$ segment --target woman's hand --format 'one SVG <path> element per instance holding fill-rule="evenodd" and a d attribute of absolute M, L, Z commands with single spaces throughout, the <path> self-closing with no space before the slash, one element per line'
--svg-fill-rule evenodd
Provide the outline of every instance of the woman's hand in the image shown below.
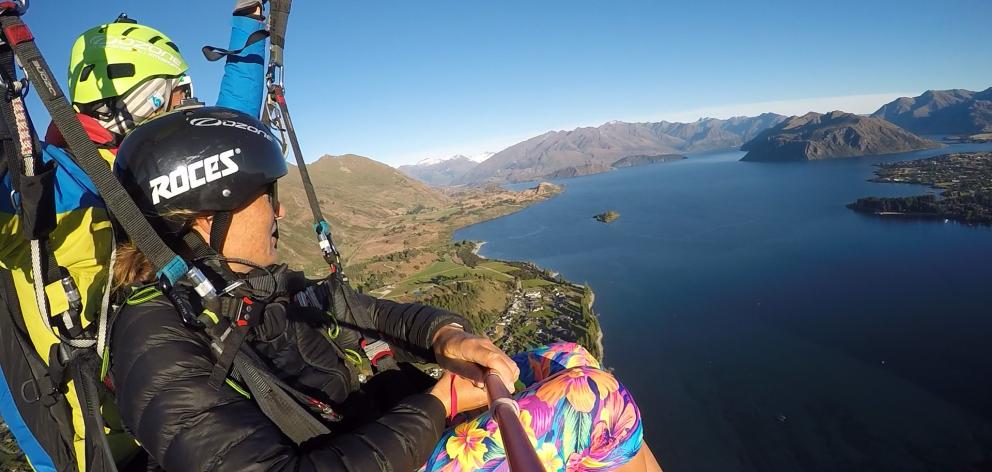
<path fill-rule="evenodd" d="M 449 418 L 455 414 L 485 406 L 488 402 L 488 396 L 484 389 L 474 385 L 472 381 L 460 376 L 457 376 L 446 370 L 439 380 L 429 393 L 438 398 L 444 406 L 446 415 Z M 456 399 L 456 405 L 451 404 L 452 397 Z M 452 396 L 452 389 L 456 391 Z M 451 382 L 454 376 L 454 383 Z M 457 411 L 452 411 L 453 407 Z"/>
<path fill-rule="evenodd" d="M 484 381 L 479 375 L 490 369 L 496 371 L 511 394 L 520 371 L 517 365 L 502 351 L 489 340 L 466 332 L 459 327 L 450 325 L 438 330 L 433 339 L 433 347 L 438 364 L 445 369 L 474 382 L 480 391 Z M 463 364 L 464 362 L 477 364 L 484 369 L 473 369 Z"/>

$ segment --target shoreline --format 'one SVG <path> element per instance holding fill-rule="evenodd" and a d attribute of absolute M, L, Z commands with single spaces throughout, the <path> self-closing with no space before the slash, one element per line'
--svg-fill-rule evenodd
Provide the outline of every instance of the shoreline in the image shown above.
<path fill-rule="evenodd" d="M 474 255 L 480 258 L 481 259 L 489 259 L 484 256 L 481 256 L 479 253 L 481 249 L 487 242 L 485 241 L 473 241 L 474 245 L 474 247 L 471 252 Z M 462 228 L 457 228 L 460 229 Z"/>
<path fill-rule="evenodd" d="M 604 331 L 599 321 L 599 315 L 593 308 L 595 301 L 595 291 L 589 286 L 590 298 L 588 308 L 592 317 L 596 320 L 596 324 L 598 328 L 598 334 L 595 343 L 600 355 L 600 362 L 605 368 L 605 349 L 603 343 L 604 335 Z"/>
<path fill-rule="evenodd" d="M 604 331 L 599 321 L 599 315 L 594 308 L 596 294 L 592 287 L 586 284 L 581 286 L 588 287 L 589 293 L 589 299 L 587 307 L 597 330 L 596 336 L 593 342 L 595 348 L 599 355 L 599 360 L 605 369 L 605 348 L 603 343 L 604 337 Z M 527 265 L 539 272 L 553 274 L 553 277 L 559 278 L 565 283 L 578 287 L 580 286 L 574 282 L 560 277 L 560 272 L 558 272 L 546 269 L 531 261 L 515 260 L 506 260 L 506 262 L 513 262 Z M 471 241 L 474 246 L 471 252 L 475 256 L 485 260 L 492 260 L 480 254 L 482 247 L 488 242 L 483 240 Z M 457 231 L 482 222 L 454 229 L 451 233 L 451 239 L 455 242 L 454 233 Z"/>

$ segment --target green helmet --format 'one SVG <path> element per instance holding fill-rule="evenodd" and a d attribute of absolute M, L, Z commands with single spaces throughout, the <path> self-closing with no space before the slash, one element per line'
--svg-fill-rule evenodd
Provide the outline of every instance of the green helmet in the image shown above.
<path fill-rule="evenodd" d="M 87 104 L 114 97 L 122 96 L 136 86 L 151 78 L 160 77 L 175 78 L 185 73 L 188 66 L 175 44 L 165 35 L 153 28 L 133 22 L 123 15 L 117 21 L 95 27 L 85 32 L 77 39 L 72 48 L 69 65 L 69 88 L 71 100 L 74 104 Z"/>

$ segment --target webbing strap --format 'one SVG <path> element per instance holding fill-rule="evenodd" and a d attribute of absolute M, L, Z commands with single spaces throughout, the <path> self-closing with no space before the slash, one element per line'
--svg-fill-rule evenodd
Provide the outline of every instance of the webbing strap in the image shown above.
<path fill-rule="evenodd" d="M 208 386 L 217 390 L 224 383 L 229 373 L 235 357 L 243 345 L 248 332 L 247 327 L 240 327 L 232 324 L 228 324 L 228 328 L 220 346 L 220 351 L 208 381 Z"/>
<path fill-rule="evenodd" d="M 76 393 L 82 409 L 86 441 L 86 459 L 87 463 L 86 472 L 117 471 L 116 464 L 104 431 L 105 425 L 100 403 L 102 383 L 97 380 L 97 376 L 100 371 L 100 363 L 95 350 L 81 349 L 73 352 L 68 362 Z"/>
<path fill-rule="evenodd" d="M 18 393 L 24 401 L 43 401 L 57 425 L 60 435 L 67 443 L 67 447 L 71 448 L 69 442 L 73 436 L 73 430 L 70 409 L 61 391 L 57 389 L 50 376 L 47 367 L 38 354 L 28 336 L 24 318 L 18 302 L 18 296 L 10 272 L 5 270 L 0 270 L 0 301 L 7 306 L 13 325 L 10 330 L 18 347 L 23 354 L 23 358 L 31 371 L 33 385 L 22 384 Z M 25 398 L 32 386 L 37 396 L 34 398 Z"/>
<path fill-rule="evenodd" d="M 30 34 L 25 35 L 26 26 L 18 16 L 2 15 L 0 21 L 5 34 L 16 34 L 19 41 L 11 44 L 27 75 L 34 84 L 40 98 L 68 144 L 75 160 L 91 179 L 101 195 L 107 207 L 113 214 L 138 248 L 171 284 L 175 284 L 188 270 L 187 264 L 169 248 L 154 230 L 131 198 L 114 176 L 106 162 L 100 157 L 97 147 L 88 137 Z"/>
<path fill-rule="evenodd" d="M 31 278 L 39 315 L 46 329 L 62 341 L 76 347 L 90 347 L 95 341 L 77 339 L 82 333 L 82 322 L 78 308 L 72 306 L 61 314 L 61 328 L 68 338 L 56 332 L 52 327 L 45 287 L 67 276 L 57 262 L 49 244 L 48 238 L 56 223 L 54 192 L 54 167 L 41 165 L 40 146 L 22 97 L 24 85 L 17 81 L 14 60 L 14 53 L 6 43 L 0 47 L 0 74 L 3 80 L 1 90 L 4 95 L 0 101 L 0 122 L 6 165 L 12 167 L 11 180 L 13 190 L 19 197 L 17 202 L 10 202 L 16 207 L 21 220 L 21 232 L 29 243 Z M 16 33 L 21 40 L 31 34 L 25 29 L 17 29 Z"/>
<path fill-rule="evenodd" d="M 229 265 L 221 260 L 221 258 L 217 251 L 210 247 L 200 234 L 195 231 L 188 231 L 182 235 L 182 240 L 193 261 L 210 270 L 215 275 L 221 279 L 225 285 L 224 290 L 239 282 L 239 278 L 235 273 L 231 271 Z"/>
<path fill-rule="evenodd" d="M 288 134 L 299 172 L 303 181 L 304 188 L 307 198 L 315 223 L 319 225 L 320 223 L 325 221 L 319 206 L 319 202 L 309 175 L 298 138 L 297 137 L 285 99 L 283 86 L 277 84 L 272 86 L 274 96 L 279 107 L 281 118 Z"/>
<path fill-rule="evenodd" d="M 277 425 L 284 434 L 297 444 L 302 444 L 316 437 L 330 433 L 329 429 L 311 414 L 295 399 L 280 386 L 280 382 L 270 373 L 254 366 L 244 353 L 239 352 L 234 361 L 234 369 L 241 378 L 251 393 L 253 398 L 265 415 Z"/>
<path fill-rule="evenodd" d="M 280 68 L 283 64 L 283 52 L 285 45 L 285 37 L 289 14 L 291 9 L 292 0 L 270 0 L 269 24 L 270 42 L 270 64 Z"/>
<path fill-rule="evenodd" d="M 259 30 L 250 34 L 245 43 L 240 49 L 234 50 L 229 50 L 217 47 L 209 46 L 205 46 L 201 49 L 204 56 L 208 61 L 213 62 L 223 58 L 227 56 L 240 54 L 243 51 L 250 46 L 269 37 L 269 32 L 264 30 Z"/>
<path fill-rule="evenodd" d="M 340 267 L 340 258 L 331 236 L 328 223 L 323 217 L 315 190 L 309 175 L 304 157 L 288 108 L 282 83 L 273 83 L 269 85 L 270 103 L 274 101 L 278 109 L 278 117 L 289 138 L 307 198 L 314 220 L 314 227 L 323 257 L 333 272 L 347 307 L 361 326 L 367 329 L 373 328 L 371 318 L 364 305 L 358 302 L 354 293 Z M 291 7 L 291 0 L 271 0 L 270 5 L 269 28 L 271 36 L 270 41 L 270 81 L 275 79 L 275 69 L 281 69 L 288 17 Z M 378 371 L 399 369 L 392 355 L 384 355 L 373 365 Z M 380 340 L 364 335 L 371 345 Z M 388 352 L 388 345 L 383 340 Z"/>
<path fill-rule="evenodd" d="M 339 257 L 327 230 L 327 224 L 323 217 L 312 182 L 309 176 L 300 145 L 293 126 L 283 92 L 283 88 L 279 85 L 273 85 L 272 89 L 279 107 L 281 118 L 286 129 L 291 143 L 307 197 L 315 222 L 315 229 L 319 236 L 326 237 L 330 250 L 322 249 L 324 257 L 334 272 L 334 276 L 338 281 L 339 289 L 349 310 L 360 324 L 367 329 L 373 329 L 371 317 L 367 312 L 365 306 L 359 303 L 351 287 L 341 271 Z M 377 360 L 374 366 L 378 371 L 398 369 L 398 366 L 390 354 Z M 379 342 L 378 339 L 362 334 L 371 343 Z"/>
<path fill-rule="evenodd" d="M 209 246 L 218 253 L 222 253 L 224 244 L 228 235 L 228 231 L 230 227 L 232 216 L 232 212 L 228 211 L 224 211 L 214 213 L 211 226 Z"/>

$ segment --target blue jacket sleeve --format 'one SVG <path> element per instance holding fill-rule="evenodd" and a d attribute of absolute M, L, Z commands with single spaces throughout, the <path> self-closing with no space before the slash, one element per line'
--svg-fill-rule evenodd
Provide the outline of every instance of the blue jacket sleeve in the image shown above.
<path fill-rule="evenodd" d="M 217 105 L 238 110 L 256 117 L 259 116 L 264 94 L 265 54 L 266 41 L 260 41 L 251 45 L 239 54 L 227 57 Z M 255 32 L 264 29 L 264 24 L 252 18 L 234 15 L 229 50 L 236 50 L 242 48 L 250 35 Z"/>
<path fill-rule="evenodd" d="M 94 207 L 103 208 L 104 204 L 90 178 L 76 163 L 64 149 L 42 142 L 42 162 L 47 163 L 55 161 L 54 193 L 55 199 L 56 213 L 62 214 L 81 209 Z M 0 213 L 16 215 L 17 209 L 12 201 L 11 193 L 13 189 L 10 172 L 4 174 L 0 180 L 0 192 L 4 198 L 0 198 Z"/>

